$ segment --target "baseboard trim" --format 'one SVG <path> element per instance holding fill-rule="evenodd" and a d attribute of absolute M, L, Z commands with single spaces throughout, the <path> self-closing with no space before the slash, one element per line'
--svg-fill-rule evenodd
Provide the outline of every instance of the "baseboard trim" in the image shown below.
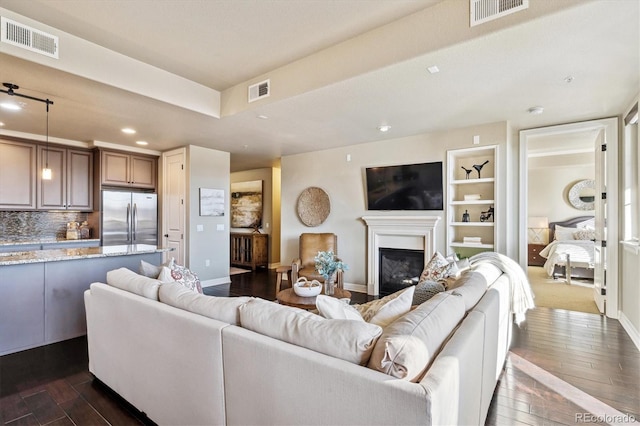
<path fill-rule="evenodd" d="M 635 328 L 631 322 L 622 311 L 619 311 L 619 320 L 621 324 L 630 337 L 633 342 L 640 352 L 640 332 Z"/>
<path fill-rule="evenodd" d="M 231 283 L 230 275 L 225 277 L 219 278 L 202 281 L 201 280 L 201 285 L 203 288 L 208 287 L 220 285 L 227 284 Z"/>
<path fill-rule="evenodd" d="M 347 291 L 352 291 L 366 294 L 367 292 L 367 285 L 353 283 L 349 283 L 345 282 L 343 285 L 344 289 L 349 290 Z"/>

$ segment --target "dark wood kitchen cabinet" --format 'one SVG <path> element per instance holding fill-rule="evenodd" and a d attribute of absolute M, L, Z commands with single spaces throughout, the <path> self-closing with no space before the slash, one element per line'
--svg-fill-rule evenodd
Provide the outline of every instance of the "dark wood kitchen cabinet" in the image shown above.
<path fill-rule="evenodd" d="M 101 151 L 101 184 L 107 186 L 117 186 L 148 189 L 156 189 L 157 163 L 157 157 L 111 151 Z"/>
<path fill-rule="evenodd" d="M 0 140 L 0 209 L 9 210 L 31 210 L 36 208 L 36 159 L 37 153 L 35 144 L 24 143 L 15 141 L 4 140 Z"/>
<path fill-rule="evenodd" d="M 52 147 L 38 146 L 38 170 L 42 170 L 47 164 L 52 171 L 52 180 L 43 180 L 38 172 L 38 194 L 37 209 L 63 209 L 85 211 L 93 211 L 93 152 L 89 151 Z"/>

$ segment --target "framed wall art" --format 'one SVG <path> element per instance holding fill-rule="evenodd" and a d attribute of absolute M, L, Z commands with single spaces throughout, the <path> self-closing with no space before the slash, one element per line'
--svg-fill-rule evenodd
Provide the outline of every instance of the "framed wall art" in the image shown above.
<path fill-rule="evenodd" d="M 218 189 L 200 188 L 200 216 L 224 216 L 224 197 L 225 197 L 223 189 Z"/>
<path fill-rule="evenodd" d="M 263 180 L 254 180 L 256 181 L 236 182 L 231 184 L 231 228 L 251 228 L 256 229 L 262 227 L 263 207 Z"/>

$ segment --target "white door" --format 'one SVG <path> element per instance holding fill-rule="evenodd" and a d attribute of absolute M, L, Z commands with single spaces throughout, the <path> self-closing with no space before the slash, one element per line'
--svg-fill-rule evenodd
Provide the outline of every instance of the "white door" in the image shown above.
<path fill-rule="evenodd" d="M 607 232 L 607 199 L 606 195 L 607 191 L 607 160 L 606 144 L 604 130 L 600 130 L 595 142 L 595 207 L 595 242 L 594 265 L 594 299 L 599 311 L 604 314 L 606 306 L 607 262 L 607 252 L 606 248 Z"/>
<path fill-rule="evenodd" d="M 185 148 L 169 151 L 163 154 L 163 246 L 174 249 L 173 251 L 165 253 L 165 261 L 173 256 L 179 265 L 185 265 L 185 243 L 184 239 L 185 231 L 185 223 L 186 211 L 185 207 L 186 189 L 186 183 L 184 166 L 185 162 Z"/>

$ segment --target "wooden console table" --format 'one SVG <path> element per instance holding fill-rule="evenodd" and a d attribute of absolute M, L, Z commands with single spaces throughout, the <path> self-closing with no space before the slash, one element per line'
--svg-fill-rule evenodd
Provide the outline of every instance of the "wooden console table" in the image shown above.
<path fill-rule="evenodd" d="M 236 266 L 250 266 L 253 271 L 260 266 L 268 267 L 268 235 L 256 233 L 230 233 L 230 264 Z"/>

